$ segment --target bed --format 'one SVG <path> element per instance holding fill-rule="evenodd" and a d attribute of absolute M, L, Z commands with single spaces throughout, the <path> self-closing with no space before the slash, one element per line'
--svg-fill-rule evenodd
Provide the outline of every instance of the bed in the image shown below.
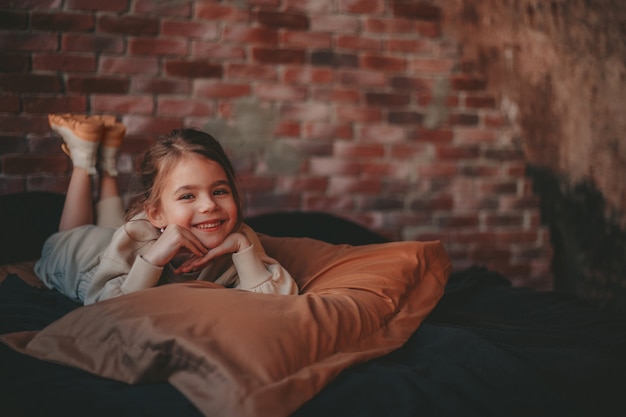
<path fill-rule="evenodd" d="M 267 299 L 195 283 L 164 290 L 151 289 L 139 297 L 126 296 L 97 310 L 80 306 L 56 292 L 41 288 L 28 271 L 46 237 L 55 231 L 64 196 L 52 193 L 30 192 L 0 197 L 1 240 L 0 329 L 4 343 L 0 343 L 0 415 L 5 416 L 262 416 L 325 417 L 482 416 L 616 416 L 624 413 L 622 396 L 626 389 L 626 319 L 591 307 L 571 296 L 511 287 L 506 278 L 479 265 L 450 274 L 444 249 L 436 242 L 391 242 L 352 222 L 324 213 L 274 213 L 251 218 L 247 221 L 262 237 L 269 254 L 288 251 L 291 257 L 282 259 L 298 276 L 304 294 L 268 307 Z M 220 320 L 197 324 L 188 311 L 208 299 L 213 309 L 239 305 L 241 297 L 250 308 L 240 308 Z M 221 351 L 220 357 L 181 362 L 180 349 Z M 160 332 L 158 354 L 120 344 L 148 337 L 154 348 L 156 331 Z M 244 334 L 229 331 L 223 320 L 254 321 Z M 300 254 L 317 254 L 307 268 L 327 269 L 310 274 L 301 267 Z M 224 339 L 232 346 L 241 341 L 235 352 L 222 352 Z M 218 334 L 207 340 L 206 329 Z M 403 280 L 408 274 L 414 277 L 409 285 Z M 274 324 L 261 332 L 268 319 Z M 163 316 L 157 322 L 145 316 Z"/>

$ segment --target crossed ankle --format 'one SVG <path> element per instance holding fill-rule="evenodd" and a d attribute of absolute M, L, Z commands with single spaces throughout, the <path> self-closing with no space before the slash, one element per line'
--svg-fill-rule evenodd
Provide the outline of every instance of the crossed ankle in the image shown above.
<path fill-rule="evenodd" d="M 121 123 L 117 122 L 114 116 L 106 115 L 87 115 L 67 113 L 63 114 L 50 114 L 48 117 L 51 128 L 61 135 L 68 154 L 72 160 L 74 166 L 84 168 L 92 175 L 97 173 L 96 166 L 109 175 L 114 176 L 119 175 L 116 168 L 118 150 L 125 136 L 126 127 Z"/>

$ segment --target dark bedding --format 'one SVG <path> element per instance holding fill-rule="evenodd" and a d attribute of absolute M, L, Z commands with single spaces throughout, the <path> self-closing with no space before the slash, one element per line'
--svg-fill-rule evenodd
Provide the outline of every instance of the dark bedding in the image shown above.
<path fill-rule="evenodd" d="M 344 370 L 317 395 L 294 413 L 293 417 L 321 417 L 550 416 L 623 416 L 624 412 L 622 396 L 626 389 L 626 319 L 595 310 L 578 299 L 553 293 L 541 293 L 511 287 L 505 277 L 480 267 L 474 267 L 450 276 L 444 295 L 426 320 L 400 349 L 381 357 Z M 130 385 L 99 377 L 70 367 L 42 361 L 17 353 L 0 342 L 0 416 L 127 416 L 184 417 L 201 415 L 193 405 L 168 382 Z M 32 287 L 13 273 L 0 284 L 0 333 L 41 329 L 79 306 L 57 292 Z M 334 243 L 347 242 L 355 245 L 385 240 L 354 224 L 320 214 L 282 215 L 281 229 L 277 229 L 275 215 L 251 219 L 250 224 L 258 231 L 279 236 L 311 236 Z M 2 237 L 3 247 L 11 244 L 7 236 L 17 236 L 18 228 L 28 228 L 31 239 L 23 239 L 5 251 L 13 261 L 32 259 L 33 252 L 41 243 L 43 234 L 50 234 L 49 218 L 58 218 L 58 197 L 45 195 L 18 199 L 21 209 L 12 214 L 37 221 L 7 224 Z M 5 213 L 10 205 L 0 203 L 0 212 Z M 44 200 L 53 206 L 42 210 Z"/>
<path fill-rule="evenodd" d="M 444 296 L 426 321 L 402 348 L 385 356 L 348 369 L 293 415 L 299 417 L 338 416 L 604 416 L 623 415 L 621 395 L 626 387 L 624 380 L 626 369 L 626 321 L 608 316 L 589 308 L 572 298 L 511 288 L 503 277 L 482 268 L 472 268 L 451 277 Z M 79 370 L 38 360 L 18 354 L 0 343 L 0 416 L 84 416 L 86 410 L 93 416 L 200 416 L 186 399 L 167 383 L 129 385 L 93 376 Z M 13 274 L 0 285 L 0 333 L 41 328 L 78 306 L 56 292 L 33 288 Z"/>

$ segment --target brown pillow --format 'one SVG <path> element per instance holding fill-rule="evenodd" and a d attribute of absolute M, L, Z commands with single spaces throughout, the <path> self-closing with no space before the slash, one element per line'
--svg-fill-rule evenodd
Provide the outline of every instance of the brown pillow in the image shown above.
<path fill-rule="evenodd" d="M 275 238 L 262 236 L 262 242 L 268 254 L 281 262 L 298 282 L 302 294 L 297 296 L 266 295 L 224 288 L 212 283 L 194 281 L 157 287 L 76 309 L 39 332 L 21 332 L 3 336 L 3 341 L 17 350 L 41 359 L 77 367 L 97 375 L 131 383 L 168 380 L 207 416 L 288 416 L 317 393 L 346 367 L 383 355 L 401 346 L 419 326 L 441 297 L 450 269 L 448 257 L 440 242 L 398 242 L 363 246 L 333 245 L 305 238 Z"/>

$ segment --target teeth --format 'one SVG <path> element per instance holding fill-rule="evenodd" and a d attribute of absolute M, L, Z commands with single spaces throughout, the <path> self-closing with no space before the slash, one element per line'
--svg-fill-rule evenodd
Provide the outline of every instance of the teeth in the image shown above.
<path fill-rule="evenodd" d="M 200 229 L 207 229 L 211 228 L 216 227 L 223 223 L 224 222 L 218 221 L 220 222 L 210 223 L 206 223 L 197 225 L 196 227 Z"/>

